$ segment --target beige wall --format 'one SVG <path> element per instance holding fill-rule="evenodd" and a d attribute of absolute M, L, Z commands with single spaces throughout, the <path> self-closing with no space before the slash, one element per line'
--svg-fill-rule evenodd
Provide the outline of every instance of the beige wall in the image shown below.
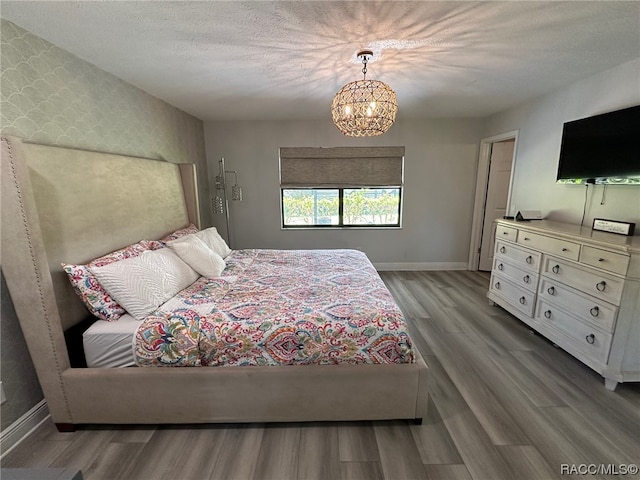
<path fill-rule="evenodd" d="M 343 136 L 328 119 L 324 121 L 285 121 L 205 122 L 205 134 L 211 186 L 217 170 L 218 159 L 224 155 L 228 170 L 237 170 L 239 182 L 243 186 L 244 202 L 230 202 L 233 248 L 357 248 L 363 250 L 378 267 L 465 267 L 467 262 L 479 140 L 482 122 L 478 119 L 455 119 L 399 120 L 385 135 L 364 139 L 354 139 Z M 406 146 L 403 226 L 402 230 L 337 230 L 281 231 L 279 191 L 278 151 L 281 146 L 300 147 L 366 146 Z M 223 217 L 216 216 L 215 225 L 224 225 Z"/>
<path fill-rule="evenodd" d="M 519 130 L 512 198 L 511 205 L 520 210 L 539 209 L 548 218 L 577 224 L 581 222 L 586 186 L 555 184 L 563 123 L 569 121 L 634 105 L 640 104 L 640 58 L 582 80 L 516 108 L 498 114 L 486 119 L 483 137 L 488 137 L 512 130 Z M 606 218 L 634 222 L 640 225 L 640 186 L 608 186 L 604 198 L 604 205 L 601 205 L 604 186 L 589 186 L 587 207 L 584 224 L 591 225 L 594 218 Z"/>
<path fill-rule="evenodd" d="M 161 159 L 173 162 L 195 162 L 201 175 L 199 187 L 201 200 L 206 205 L 209 201 L 203 126 L 201 121 L 80 59 L 9 22 L 1 20 L 1 76 L 0 93 L 1 127 L 2 133 L 14 135 L 37 142 Z M 30 409 L 43 398 L 3 278 L 1 321 L 1 377 L 8 401 L 1 407 L 1 428 L 5 428 Z M 210 224 L 209 211 L 205 208 L 203 212 L 203 224 Z"/>

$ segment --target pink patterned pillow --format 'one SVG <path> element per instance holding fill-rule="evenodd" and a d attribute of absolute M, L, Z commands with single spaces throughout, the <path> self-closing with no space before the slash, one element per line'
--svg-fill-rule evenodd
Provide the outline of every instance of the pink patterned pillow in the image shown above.
<path fill-rule="evenodd" d="M 170 241 L 187 235 L 192 234 L 199 232 L 199 229 L 193 224 L 189 224 L 187 227 L 177 230 L 163 238 L 163 239 L 159 241 L 165 244 Z"/>
<path fill-rule="evenodd" d="M 62 264 L 63 269 L 67 274 L 74 290 L 93 315 L 105 321 L 114 321 L 126 312 L 106 291 L 90 271 L 88 267 L 96 267 L 110 264 L 125 259 L 135 257 L 146 251 L 158 248 L 159 241 L 143 241 L 137 243 L 95 259 L 86 265 Z"/>

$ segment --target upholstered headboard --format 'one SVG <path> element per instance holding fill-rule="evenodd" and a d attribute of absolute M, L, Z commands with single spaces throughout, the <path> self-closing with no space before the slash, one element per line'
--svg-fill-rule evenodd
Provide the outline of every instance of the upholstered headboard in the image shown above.
<path fill-rule="evenodd" d="M 178 164 L 148 159 L 28 143 L 14 137 L 2 137 L 2 266 L 13 298 L 33 295 L 34 286 L 25 284 L 17 291 L 11 278 L 24 276 L 39 258 L 47 270 L 41 272 L 44 277 L 49 273 L 53 293 L 43 289 L 41 294 L 47 296 L 53 295 L 63 329 L 72 326 L 87 316 L 87 311 L 74 293 L 60 262 L 82 264 L 96 257 L 144 239 L 156 239 L 191 222 L 199 226 L 194 164 Z M 43 288 L 48 281 L 43 278 L 40 282 Z"/>
<path fill-rule="evenodd" d="M 64 334 L 65 329 L 79 322 L 89 314 L 74 293 L 59 262 L 80 263 L 143 239 L 156 239 L 191 222 L 200 227 L 194 164 L 173 164 L 161 161 L 26 143 L 17 137 L 1 136 L 1 265 L 14 306 L 52 416 L 58 422 L 72 421 L 72 410 L 63 375 L 69 371 L 70 361 Z"/>

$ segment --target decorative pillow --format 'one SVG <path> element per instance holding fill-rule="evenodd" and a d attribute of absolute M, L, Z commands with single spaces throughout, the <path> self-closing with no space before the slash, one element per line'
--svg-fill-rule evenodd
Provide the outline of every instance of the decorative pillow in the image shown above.
<path fill-rule="evenodd" d="M 135 257 L 146 251 L 153 249 L 153 243 L 148 241 L 142 241 L 95 259 L 86 265 L 79 265 L 62 263 L 62 267 L 67 274 L 74 290 L 92 314 L 101 320 L 110 321 L 116 320 L 125 313 L 125 309 L 116 302 L 105 290 L 91 272 L 90 268 L 114 263 L 129 258 Z"/>
<path fill-rule="evenodd" d="M 208 278 L 215 278 L 219 276 L 226 266 L 224 259 L 210 248 L 201 240 L 195 235 L 189 235 L 169 242 L 168 241 L 167 246 L 172 249 L 178 256 L 192 268 L 201 275 Z"/>
<path fill-rule="evenodd" d="M 159 241 L 165 244 L 168 242 L 190 234 L 194 234 L 200 231 L 194 224 L 189 224 L 187 227 L 177 230 L 168 235 Z"/>
<path fill-rule="evenodd" d="M 145 240 L 145 241 L 149 247 L 149 250 L 156 250 L 167 247 L 166 246 L 166 242 L 159 240 Z"/>
<path fill-rule="evenodd" d="M 193 234 L 201 240 L 211 249 L 219 255 L 224 259 L 230 254 L 232 250 L 228 246 L 224 239 L 220 235 L 215 227 L 211 227 L 204 230 L 198 232 Z"/>
<path fill-rule="evenodd" d="M 138 320 L 142 320 L 149 314 L 180 291 L 195 282 L 200 276 L 192 268 L 183 261 L 170 248 L 164 248 L 159 250 L 147 251 L 138 256 L 103 266 L 90 267 L 91 271 L 109 294 L 130 314 Z"/>

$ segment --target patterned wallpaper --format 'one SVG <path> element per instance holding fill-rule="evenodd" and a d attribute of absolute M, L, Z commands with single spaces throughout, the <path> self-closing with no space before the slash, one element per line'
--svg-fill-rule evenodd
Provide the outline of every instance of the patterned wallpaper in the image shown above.
<path fill-rule="evenodd" d="M 160 159 L 179 163 L 191 162 L 197 165 L 201 205 L 208 205 L 209 191 L 203 125 L 202 121 L 162 101 L 5 20 L 0 21 L 0 128 L 2 133 L 14 135 L 37 142 Z M 0 427 L 4 429 L 39 402 L 42 395 L 12 304 L 3 284 L 2 292 L 0 374 L 8 401 L 2 405 Z M 211 225 L 208 209 L 203 208 L 202 225 Z"/>

